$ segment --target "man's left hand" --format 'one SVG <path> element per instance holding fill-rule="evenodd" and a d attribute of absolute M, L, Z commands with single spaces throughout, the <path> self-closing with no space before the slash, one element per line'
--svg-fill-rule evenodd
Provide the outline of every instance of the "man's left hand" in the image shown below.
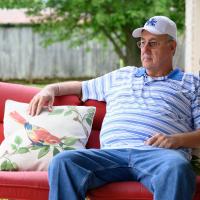
<path fill-rule="evenodd" d="M 175 149 L 180 147 L 180 138 L 175 135 L 171 135 L 171 136 L 158 133 L 159 134 L 156 134 L 150 138 L 146 141 L 145 142 L 146 145 L 150 145 L 155 147 L 166 148 L 171 148 Z"/>

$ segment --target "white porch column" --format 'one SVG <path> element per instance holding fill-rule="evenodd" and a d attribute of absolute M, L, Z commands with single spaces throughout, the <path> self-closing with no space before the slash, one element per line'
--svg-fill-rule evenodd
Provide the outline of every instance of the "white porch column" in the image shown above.
<path fill-rule="evenodd" d="M 186 21 L 185 19 L 186 30 L 185 57 L 185 71 L 188 72 L 192 72 L 197 75 L 200 73 L 200 0 L 186 0 Z"/>

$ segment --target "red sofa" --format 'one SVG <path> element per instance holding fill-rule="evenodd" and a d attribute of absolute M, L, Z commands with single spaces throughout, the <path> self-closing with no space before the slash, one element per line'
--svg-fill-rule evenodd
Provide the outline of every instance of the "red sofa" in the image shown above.
<path fill-rule="evenodd" d="M 43 200 L 48 199 L 48 179 L 47 172 L 33 171 L 26 171 L 10 172 L 0 171 L 0 198 L 16 199 L 37 200 Z M 131 181 L 133 182 L 119 182 L 111 183 L 97 189 L 92 190 L 88 191 L 88 195 L 87 195 L 90 200 L 151 200 L 153 199 L 152 195 L 143 185 L 138 182 Z M 10 99 L 23 102 L 29 102 L 33 95 L 37 93 L 39 89 L 31 87 L 15 84 L 8 83 L 4 83 L 0 82 L 0 141 L 4 140 L 3 139 L 3 125 L 4 105 L 6 100 Z M 76 96 L 63 96 L 55 98 L 55 105 L 75 105 L 96 106 L 97 110 L 94 121 L 91 135 L 87 144 L 87 148 L 99 148 L 99 132 L 101 128 L 101 124 L 104 117 L 105 111 L 105 103 L 96 101 L 90 100 L 84 103 L 79 100 Z M 195 196 L 193 200 L 200 200 L 200 176 L 198 176 L 197 179 L 196 191 Z"/>

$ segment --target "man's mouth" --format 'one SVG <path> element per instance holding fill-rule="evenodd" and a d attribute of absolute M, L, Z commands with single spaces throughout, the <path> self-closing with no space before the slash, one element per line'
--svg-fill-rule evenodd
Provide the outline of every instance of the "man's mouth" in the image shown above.
<path fill-rule="evenodd" d="M 151 56 L 143 56 L 142 59 L 142 61 L 148 61 L 152 59 Z"/>

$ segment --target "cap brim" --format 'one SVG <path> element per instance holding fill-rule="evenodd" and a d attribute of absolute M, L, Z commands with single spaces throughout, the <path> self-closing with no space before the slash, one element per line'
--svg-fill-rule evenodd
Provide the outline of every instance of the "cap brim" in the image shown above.
<path fill-rule="evenodd" d="M 144 27 L 139 28 L 135 29 L 132 33 L 132 36 L 136 38 L 141 37 L 141 33 Z"/>
<path fill-rule="evenodd" d="M 141 37 L 141 34 L 143 30 L 145 30 L 153 34 L 159 35 L 164 34 L 158 31 L 153 27 L 142 27 L 140 28 L 135 29 L 132 33 L 132 36 L 135 38 Z"/>

